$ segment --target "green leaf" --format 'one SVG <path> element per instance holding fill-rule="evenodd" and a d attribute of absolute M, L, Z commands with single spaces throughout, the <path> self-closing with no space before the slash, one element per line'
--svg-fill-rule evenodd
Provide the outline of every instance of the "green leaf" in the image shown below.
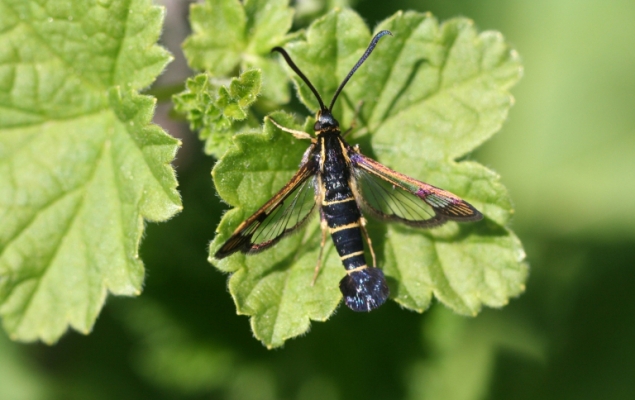
<path fill-rule="evenodd" d="M 500 129 L 513 100 L 508 90 L 519 78 L 522 71 L 517 55 L 497 32 L 477 33 L 469 19 L 453 19 L 440 26 L 430 14 L 399 13 L 380 24 L 376 30 L 390 29 L 394 36 L 386 36 L 348 85 L 334 110 L 343 127 L 348 126 L 359 101 L 364 101 L 359 122 L 361 128 L 350 141 L 359 142 L 362 152 L 401 172 L 451 191 L 467 200 L 484 213 L 485 221 L 465 224 L 449 223 L 440 228 L 424 230 L 370 220 L 369 227 L 379 265 L 388 277 L 393 299 L 405 307 L 418 311 L 427 310 L 434 296 L 460 314 L 476 315 L 483 305 L 499 307 L 523 291 L 527 272 L 522 246 L 516 236 L 507 228 L 512 212 L 510 199 L 497 174 L 474 162 L 456 162 Z M 323 270 L 312 288 L 311 281 L 319 249 L 319 232 L 316 220 L 300 233 L 286 238 L 272 249 L 254 256 L 235 255 L 216 264 L 223 270 L 231 272 L 230 289 L 240 312 L 251 316 L 255 335 L 270 347 L 280 346 L 286 339 L 306 332 L 310 320 L 324 320 L 332 313 L 340 298 L 338 283 L 345 273 L 332 245 L 327 245 Z M 236 208 L 227 213 L 219 226 L 218 235 L 211 247 L 211 255 L 240 223 L 283 186 L 295 171 L 307 145 L 266 125 L 263 135 L 236 136 L 236 146 L 219 163 L 214 171 L 215 183 L 222 198 Z M 307 41 L 288 44 L 286 48 L 299 67 L 309 77 L 327 103 L 339 84 L 362 54 L 370 41 L 371 33 L 358 15 L 348 9 L 333 12 L 312 24 L 307 33 Z M 304 84 L 294 77 L 299 86 L 299 95 L 310 110 L 317 110 L 317 103 Z M 297 129 L 284 118 L 274 116 L 279 123 Z"/>
<path fill-rule="evenodd" d="M 291 26 L 293 17 L 293 10 L 288 7 L 289 0 L 246 0 L 244 4 L 237 0 L 208 0 L 204 3 L 192 5 L 190 15 L 193 33 L 184 43 L 183 50 L 192 69 L 208 71 L 212 76 L 221 77 L 231 75 L 238 67 L 242 70 L 257 68 L 263 70 L 267 79 L 263 84 L 263 95 L 277 103 L 285 103 L 289 101 L 287 78 L 277 62 L 268 55 L 274 46 L 282 45 L 292 38 L 287 33 Z"/>
<path fill-rule="evenodd" d="M 247 121 L 249 107 L 256 99 L 260 91 L 261 83 L 261 73 L 257 70 L 245 71 L 240 77 L 231 79 L 228 89 L 220 83 L 214 81 L 208 74 L 200 74 L 187 80 L 185 91 L 173 97 L 176 111 L 184 114 L 190 123 L 190 129 L 199 131 L 199 137 L 206 141 L 205 148 L 206 153 L 219 157 L 226 151 L 230 143 L 230 137 L 239 130 L 259 126 L 258 121 Z"/>
<path fill-rule="evenodd" d="M 337 8 L 354 8 L 358 2 L 357 0 L 303 0 L 305 1 L 295 2 L 294 5 L 295 12 L 294 19 L 295 26 L 305 26 L 314 20 L 324 15 L 331 10 Z"/>
<path fill-rule="evenodd" d="M 155 44 L 160 32 L 164 11 L 147 0 L 128 1 L 74 2 L 51 1 L 46 3 L 7 1 L 0 2 L 2 60 L 0 74 L 0 208 L 0 309 L 5 328 L 14 339 L 28 341 L 40 339 L 48 343 L 56 341 L 69 326 L 83 333 L 90 331 L 108 293 L 134 296 L 140 293 L 144 273 L 138 250 L 145 219 L 155 221 L 165 220 L 180 210 L 181 206 L 171 163 L 179 143 L 151 122 L 155 102 L 153 98 L 138 95 L 137 91 L 151 83 L 170 59 L 169 53 Z"/>

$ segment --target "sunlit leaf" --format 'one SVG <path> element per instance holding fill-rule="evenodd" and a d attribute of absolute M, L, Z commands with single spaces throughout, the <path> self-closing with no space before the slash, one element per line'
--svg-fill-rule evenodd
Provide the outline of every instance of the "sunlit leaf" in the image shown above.
<path fill-rule="evenodd" d="M 90 331 L 108 293 L 133 296 L 140 293 L 145 269 L 137 254 L 145 219 L 155 221 L 168 219 L 181 209 L 173 169 L 169 166 L 179 142 L 151 123 L 155 100 L 136 92 L 152 82 L 171 58 L 165 50 L 155 45 L 160 32 L 164 11 L 145 0 L 102 2 L 1 2 L 0 71 L 0 260 L 0 310 L 5 328 L 13 339 L 55 342 L 70 326 L 84 334 Z"/>

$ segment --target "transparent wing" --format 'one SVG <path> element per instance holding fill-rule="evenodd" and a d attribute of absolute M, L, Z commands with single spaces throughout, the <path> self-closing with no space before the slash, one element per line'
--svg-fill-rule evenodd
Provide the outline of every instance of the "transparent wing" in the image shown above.
<path fill-rule="evenodd" d="M 315 167 L 313 163 L 309 162 L 303 165 L 294 176 L 279 192 L 257 211 L 240 225 L 231 236 L 216 253 L 215 258 L 220 259 L 226 257 L 237 251 L 245 253 L 254 253 L 267 249 L 298 228 L 308 219 L 315 207 L 315 196 L 314 181 Z"/>
<path fill-rule="evenodd" d="M 414 179 L 392 170 L 377 162 L 356 152 L 352 152 L 350 156 L 353 167 L 355 182 L 354 189 L 357 195 L 357 201 L 364 210 L 378 218 L 398 222 L 417 227 L 433 227 L 444 223 L 448 220 L 463 221 L 474 221 L 482 219 L 482 214 L 471 205 L 452 193 Z"/>

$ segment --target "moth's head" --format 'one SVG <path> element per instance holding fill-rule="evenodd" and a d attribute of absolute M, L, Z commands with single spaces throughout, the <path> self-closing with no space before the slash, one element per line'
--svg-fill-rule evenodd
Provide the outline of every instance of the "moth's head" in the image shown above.
<path fill-rule="evenodd" d="M 334 130 L 339 130 L 339 124 L 337 120 L 333 117 L 329 109 L 319 110 L 316 116 L 316 121 L 314 125 L 314 132 L 324 132 Z"/>
<path fill-rule="evenodd" d="M 305 83 L 315 96 L 319 104 L 320 108 L 316 116 L 316 122 L 313 129 L 317 132 L 324 132 L 332 130 L 339 129 L 339 122 L 332 116 L 331 112 L 336 100 L 346 84 L 358 68 L 359 68 L 372 52 L 380 38 L 386 35 L 392 35 L 388 30 L 382 30 L 374 36 L 365 52 L 340 84 L 335 92 L 328 109 L 325 105 L 320 95 L 317 90 L 292 60 L 287 52 L 282 47 L 273 47 L 272 52 L 279 52 L 283 57 L 289 66 Z"/>

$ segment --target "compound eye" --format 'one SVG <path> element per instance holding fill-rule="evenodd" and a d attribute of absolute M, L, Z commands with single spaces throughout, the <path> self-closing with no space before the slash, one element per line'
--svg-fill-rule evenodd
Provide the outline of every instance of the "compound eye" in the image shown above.
<path fill-rule="evenodd" d="M 316 121 L 316 123 L 314 125 L 314 131 L 320 131 L 322 129 L 322 125 L 320 121 Z"/>

